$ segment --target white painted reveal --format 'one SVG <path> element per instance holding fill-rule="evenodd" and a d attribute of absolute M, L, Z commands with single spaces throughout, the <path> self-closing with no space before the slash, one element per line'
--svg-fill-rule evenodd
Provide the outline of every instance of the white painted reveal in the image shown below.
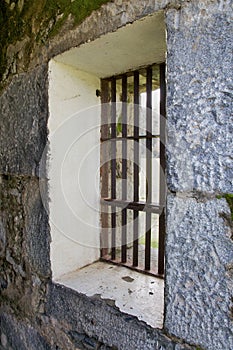
<path fill-rule="evenodd" d="M 53 279 L 57 279 L 63 275 L 93 262 L 99 258 L 100 229 L 99 224 L 99 166 L 100 162 L 99 149 L 100 129 L 95 126 L 100 125 L 100 99 L 96 97 L 96 89 L 100 88 L 100 79 L 105 77 L 135 69 L 149 64 L 164 62 L 166 53 L 166 35 L 163 11 L 152 15 L 148 16 L 122 28 L 113 33 L 109 33 L 94 41 L 72 49 L 54 58 L 49 65 L 49 136 L 50 146 L 49 173 L 50 221 L 52 242 L 51 243 L 51 260 Z"/>
<path fill-rule="evenodd" d="M 99 255 L 99 166 L 100 159 L 99 154 L 99 139 L 100 107 L 99 109 L 100 99 L 96 97 L 96 89 L 99 89 L 99 79 L 93 75 L 78 70 L 70 66 L 51 60 L 49 68 L 49 104 L 50 116 L 48 125 L 50 146 L 49 173 L 50 221 L 52 241 L 51 246 L 51 260 L 54 279 L 66 273 L 91 263 L 98 259 Z"/>

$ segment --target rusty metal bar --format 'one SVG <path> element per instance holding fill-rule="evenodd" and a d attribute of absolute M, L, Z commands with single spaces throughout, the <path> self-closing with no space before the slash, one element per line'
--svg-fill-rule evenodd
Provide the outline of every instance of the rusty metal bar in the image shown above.
<path fill-rule="evenodd" d="M 158 263 L 158 274 L 164 274 L 164 253 L 166 224 L 165 220 L 166 188 L 165 172 L 166 164 L 165 152 L 165 148 L 166 116 L 166 93 L 165 68 L 165 63 L 160 65 L 160 195 L 159 202 L 163 209 L 162 213 L 160 214 L 159 221 L 159 240 Z"/>
<path fill-rule="evenodd" d="M 146 185 L 146 199 L 147 203 L 151 203 L 152 197 L 152 139 L 150 138 L 152 134 L 152 68 L 148 66 L 147 70 L 146 87 L 147 99 L 146 124 L 146 133 L 147 137 L 146 142 L 146 176 L 147 180 Z M 146 212 L 146 236 L 145 245 L 146 243 L 145 252 L 145 270 L 150 270 L 151 264 L 151 213 Z"/>
<path fill-rule="evenodd" d="M 111 136 L 112 138 L 116 138 L 116 79 L 112 77 L 111 84 Z M 114 200 L 116 197 L 116 144 L 115 142 L 111 142 L 111 196 Z M 112 208 L 111 219 L 112 228 L 111 247 L 111 258 L 114 260 L 116 257 L 116 213 L 114 208 Z"/>
<path fill-rule="evenodd" d="M 147 212 L 152 213 L 161 214 L 163 207 L 161 207 L 157 205 L 152 203 L 140 202 L 134 202 L 126 200 L 121 200 L 109 198 L 102 198 L 101 201 L 102 204 L 108 205 L 114 207 L 120 207 L 132 210 L 139 211 Z"/>
<path fill-rule="evenodd" d="M 151 266 L 151 213 L 147 212 L 146 213 L 146 230 L 145 247 L 145 270 L 150 270 Z"/>
<path fill-rule="evenodd" d="M 122 78 L 122 138 L 123 136 L 122 145 L 122 200 L 126 200 L 127 198 L 127 139 L 126 141 L 127 133 L 127 77 L 125 74 Z M 123 208 L 122 213 L 122 235 L 121 240 L 122 244 L 121 251 L 121 260 L 124 264 L 127 260 L 127 210 Z"/>
<path fill-rule="evenodd" d="M 115 260 L 116 261 L 112 261 L 109 256 L 106 256 L 102 258 L 101 257 L 100 261 L 107 262 L 113 264 L 111 265 L 122 266 L 122 265 L 132 270 L 149 276 L 153 276 L 158 278 L 163 279 L 163 275 L 159 275 L 153 271 L 144 270 L 138 267 L 135 267 L 131 265 L 127 264 L 122 264 L 122 263 Z"/>
<path fill-rule="evenodd" d="M 101 92 L 102 90 L 101 99 L 101 137 L 102 139 L 108 136 L 109 126 L 109 104 L 108 106 L 109 98 L 109 82 L 105 80 L 101 80 Z M 108 155 L 108 142 L 102 142 L 101 145 L 101 155 L 100 153 L 102 167 L 101 165 L 100 173 L 102 185 L 101 186 L 101 197 L 103 198 L 108 196 L 108 174 L 109 170 Z M 102 231 L 100 239 L 101 249 L 101 257 L 105 256 L 108 252 L 108 214 L 105 210 L 105 207 L 102 206 L 101 215 L 101 221 L 103 230 Z"/>
<path fill-rule="evenodd" d="M 134 133 L 133 137 L 134 141 L 134 202 L 138 202 L 139 200 L 139 72 L 135 70 L 134 75 Z M 138 241 L 139 233 L 139 212 L 136 210 L 134 210 L 133 233 L 133 266 L 136 267 L 138 266 L 138 249 L 139 239 Z"/>
<path fill-rule="evenodd" d="M 146 91 L 147 95 L 146 108 L 147 106 L 146 115 L 146 146 L 147 150 L 146 165 L 146 176 L 147 180 L 146 185 L 146 199 L 150 204 L 152 197 L 151 189 L 152 179 L 152 159 L 151 155 L 152 151 L 152 138 L 151 140 L 152 132 L 152 69 L 150 66 L 147 70 Z"/>
<path fill-rule="evenodd" d="M 136 141 L 142 139 L 147 139 L 145 138 L 151 139 L 160 138 L 160 135 L 153 135 L 153 134 L 149 136 L 143 135 L 138 135 L 137 137 L 135 136 L 128 136 L 124 138 L 122 137 L 118 137 L 114 138 L 114 139 L 110 137 L 109 139 L 109 137 L 105 138 L 101 138 L 101 141 L 122 141 L 124 139 L 130 140 L 134 140 Z"/>

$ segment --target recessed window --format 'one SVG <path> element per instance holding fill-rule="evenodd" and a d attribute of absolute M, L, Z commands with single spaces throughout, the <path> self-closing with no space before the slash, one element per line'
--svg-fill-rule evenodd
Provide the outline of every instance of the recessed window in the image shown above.
<path fill-rule="evenodd" d="M 163 327 L 163 294 L 164 282 L 162 278 L 164 273 L 165 195 L 164 173 L 165 163 L 164 155 L 165 105 L 165 64 L 166 46 L 164 16 L 162 11 L 141 19 L 114 32 L 104 35 L 92 42 L 74 48 L 52 59 L 49 65 L 49 152 L 45 154 L 48 163 L 49 177 L 49 213 L 51 233 L 51 248 L 50 252 L 53 281 L 90 296 L 98 294 L 103 298 L 112 299 L 122 311 L 136 316 L 156 328 Z"/>
<path fill-rule="evenodd" d="M 164 209 L 165 201 L 164 171 L 165 163 L 165 149 L 164 145 L 165 121 L 165 64 L 155 65 L 117 76 L 102 80 L 101 87 L 102 104 L 101 155 L 101 178 L 102 230 L 101 243 L 102 247 L 101 254 L 102 260 L 119 264 L 155 275 L 162 276 L 164 272 L 164 255 L 165 215 Z"/>

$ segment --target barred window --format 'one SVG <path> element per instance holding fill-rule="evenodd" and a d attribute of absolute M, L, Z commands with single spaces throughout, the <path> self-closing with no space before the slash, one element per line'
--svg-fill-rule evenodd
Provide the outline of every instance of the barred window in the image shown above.
<path fill-rule="evenodd" d="M 165 208 L 166 193 L 165 186 L 165 97 L 165 63 L 154 65 L 117 76 L 101 80 L 102 119 L 101 124 L 101 201 L 102 209 L 101 220 L 102 224 L 101 243 L 101 259 L 107 261 L 161 277 L 164 273 Z"/>

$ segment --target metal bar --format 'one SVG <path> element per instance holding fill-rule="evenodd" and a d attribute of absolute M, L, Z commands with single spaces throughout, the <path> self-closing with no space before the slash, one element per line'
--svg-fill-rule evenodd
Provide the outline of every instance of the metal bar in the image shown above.
<path fill-rule="evenodd" d="M 160 214 L 162 213 L 163 207 L 158 206 L 157 204 L 142 202 L 133 202 L 125 200 L 121 200 L 108 198 L 102 198 L 101 200 L 101 204 L 104 204 L 113 207 L 120 207 L 132 210 Z"/>
<path fill-rule="evenodd" d="M 158 274 L 163 275 L 164 273 L 164 256 L 165 238 L 166 223 L 165 218 L 165 210 L 163 210 L 163 211 L 159 218 L 159 241 L 158 260 Z"/>
<path fill-rule="evenodd" d="M 146 232 L 145 249 L 145 270 L 150 270 L 151 266 L 151 213 L 147 212 L 146 215 Z"/>
<path fill-rule="evenodd" d="M 137 70 L 134 75 L 134 135 L 133 139 L 135 140 L 134 145 L 134 201 L 137 202 L 139 201 L 139 141 L 139 91 L 139 73 Z"/>
<path fill-rule="evenodd" d="M 164 63 L 160 65 L 160 197 L 159 201 L 160 205 L 164 208 L 159 218 L 159 241 L 158 264 L 158 274 L 164 274 L 164 253 L 166 224 L 165 219 L 166 192 L 166 187 L 165 170 L 166 166 L 165 149 L 165 143 L 166 121 L 166 90 L 165 71 L 166 67 Z"/>
<path fill-rule="evenodd" d="M 127 260 L 127 211 L 128 210 L 124 209 L 122 211 L 122 240 L 121 255 L 121 259 L 122 263 L 125 263 Z"/>
<path fill-rule="evenodd" d="M 125 139 L 127 136 L 127 77 L 125 74 L 122 78 L 122 139 L 123 137 L 122 144 L 122 200 L 126 200 L 127 198 L 127 140 Z M 127 210 L 123 208 L 122 213 L 122 234 L 121 241 L 122 239 L 121 256 L 121 260 L 124 264 L 127 260 Z"/>
<path fill-rule="evenodd" d="M 101 137 L 102 139 L 108 136 L 109 124 L 109 106 L 107 103 L 109 102 L 108 98 L 109 94 L 109 82 L 105 80 L 101 80 L 101 92 L 102 90 L 101 97 Z M 102 141 L 101 146 L 101 152 L 100 156 L 102 165 L 100 170 L 101 182 L 101 198 L 108 196 L 108 175 L 109 171 L 108 154 L 108 142 L 103 143 Z M 101 213 L 101 222 L 103 230 L 102 230 L 100 239 L 101 249 L 101 257 L 105 256 L 108 252 L 108 214 L 105 208 L 102 208 Z"/>
<path fill-rule="evenodd" d="M 138 266 L 138 250 L 139 238 L 138 240 L 139 234 L 139 211 L 134 210 L 133 215 L 134 220 L 133 221 L 133 265 L 134 267 Z"/>
<path fill-rule="evenodd" d="M 100 259 L 100 261 L 106 262 L 111 264 L 114 265 L 119 266 L 123 266 L 131 270 L 133 270 L 143 274 L 155 277 L 162 279 L 163 279 L 163 276 L 158 274 L 151 271 L 147 271 L 127 264 L 122 264 L 122 263 L 117 261 L 113 261 L 107 256 L 105 257 Z"/>
<path fill-rule="evenodd" d="M 146 90 L 147 98 L 147 102 L 146 107 L 147 105 L 146 116 L 146 146 L 147 150 L 146 163 L 146 176 L 147 180 L 146 191 L 146 196 L 147 202 L 151 203 L 151 199 L 152 170 L 152 159 L 151 155 L 152 151 L 152 141 L 151 137 L 152 133 L 152 69 L 150 66 L 147 70 Z"/>
<path fill-rule="evenodd" d="M 127 136 L 127 77 L 125 74 L 122 78 L 122 134 L 123 138 L 126 138 Z"/>
<path fill-rule="evenodd" d="M 124 139 L 130 140 L 134 140 L 147 139 L 145 138 L 151 139 L 160 138 L 160 135 L 153 135 L 153 134 L 149 136 L 145 135 L 138 135 L 137 137 L 135 136 L 129 136 L 122 138 L 124 137 L 117 137 L 113 139 L 111 137 L 103 138 L 101 136 L 101 141 L 122 141 Z"/>
<path fill-rule="evenodd" d="M 111 84 L 111 136 L 112 138 L 116 138 L 116 79 L 112 77 Z M 112 141 L 111 146 L 111 196 L 112 198 L 116 198 L 116 143 Z M 116 213 L 114 208 L 112 208 L 111 219 L 112 228 L 111 247 L 111 258 L 114 260 L 116 257 Z"/>
<path fill-rule="evenodd" d="M 138 202 L 139 200 L 139 72 L 135 70 L 134 75 L 134 134 L 133 139 L 135 140 L 134 145 L 134 202 Z M 133 233 L 133 265 L 134 267 L 138 266 L 138 249 L 139 239 L 138 241 L 139 233 L 139 212 L 136 210 L 134 210 Z"/>
<path fill-rule="evenodd" d="M 152 68 L 148 66 L 147 71 L 146 86 L 147 100 L 146 123 L 146 132 L 147 136 L 146 143 L 146 176 L 147 180 L 146 185 L 146 199 L 147 203 L 151 203 L 152 197 L 152 188 L 151 190 L 152 184 L 152 139 L 150 138 L 152 134 Z M 145 250 L 145 270 L 150 270 L 151 264 L 151 213 L 146 212 L 146 240 L 145 245 L 146 243 Z"/>
<path fill-rule="evenodd" d="M 112 208 L 111 219 L 112 228 L 112 232 L 111 249 L 111 256 L 112 260 L 115 260 L 116 258 L 116 215 L 115 210 L 116 209 Z"/>

